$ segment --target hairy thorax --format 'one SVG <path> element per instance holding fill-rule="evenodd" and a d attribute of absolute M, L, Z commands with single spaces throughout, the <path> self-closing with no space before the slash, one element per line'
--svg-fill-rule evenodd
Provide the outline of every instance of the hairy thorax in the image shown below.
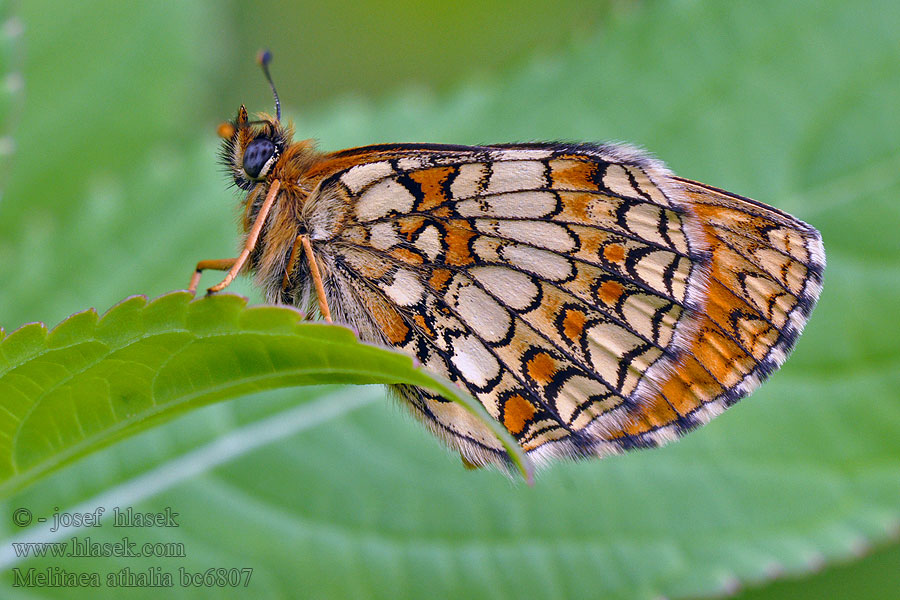
<path fill-rule="evenodd" d="M 315 150 L 311 140 L 304 140 L 290 145 L 272 169 L 269 177 L 252 188 L 242 203 L 242 229 L 245 239 L 255 221 L 272 181 L 280 181 L 280 189 L 260 234 L 260 241 L 249 262 L 257 283 L 264 291 L 267 302 L 296 305 L 307 311 L 315 311 L 308 266 L 305 261 L 297 260 L 291 266 L 291 273 L 287 272 L 292 254 L 296 255 L 300 251 L 296 247 L 298 236 L 306 234 L 315 246 L 317 258 L 324 277 L 328 281 L 332 262 L 327 243 L 343 230 L 348 200 L 342 192 L 331 185 L 314 169 L 324 156 Z"/>

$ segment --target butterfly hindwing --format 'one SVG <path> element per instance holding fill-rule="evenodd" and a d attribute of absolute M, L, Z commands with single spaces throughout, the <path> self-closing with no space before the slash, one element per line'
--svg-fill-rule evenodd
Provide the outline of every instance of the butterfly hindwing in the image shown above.
<path fill-rule="evenodd" d="M 707 422 L 753 390 L 786 360 L 816 303 L 822 286 L 825 258 L 820 234 L 807 224 L 764 204 L 690 180 L 678 179 L 707 240 L 711 258 L 706 276 L 704 309 L 686 344 L 687 348 L 657 394 L 632 414 L 629 425 L 609 435 L 617 444 L 652 446 L 672 440 L 687 430 Z"/>

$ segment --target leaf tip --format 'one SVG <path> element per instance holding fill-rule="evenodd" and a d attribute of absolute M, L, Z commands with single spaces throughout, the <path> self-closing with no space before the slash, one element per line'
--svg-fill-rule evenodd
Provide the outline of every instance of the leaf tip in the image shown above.
<path fill-rule="evenodd" d="M 191 300 L 191 295 L 180 291 L 165 293 L 150 299 L 144 308 L 145 312 L 176 310 L 180 312 L 185 310 Z"/>
<path fill-rule="evenodd" d="M 25 323 L 19 327 L 10 332 L 7 338 L 10 339 L 22 334 L 22 332 L 33 332 L 38 329 L 45 337 L 49 331 L 49 330 L 45 323 L 40 321 L 34 321 Z"/>
<path fill-rule="evenodd" d="M 204 303 L 215 304 L 231 304 L 238 303 L 242 309 L 249 304 L 249 298 L 240 294 L 228 293 L 218 293 L 214 294 L 206 294 L 202 296 L 198 296 L 194 295 L 189 303 L 196 306 Z"/>
<path fill-rule="evenodd" d="M 139 308 L 143 306 L 147 303 L 147 297 L 144 295 L 130 295 L 115 304 L 100 317 L 101 321 L 105 321 L 116 312 L 130 308 Z M 133 306 L 138 304 L 141 306 Z"/>
<path fill-rule="evenodd" d="M 140 313 L 147 303 L 147 297 L 143 295 L 133 295 L 127 297 L 113 306 L 102 315 L 96 325 L 95 333 L 100 338 L 108 340 L 120 336 L 127 330 L 134 331 L 133 327 L 139 318 Z"/>
<path fill-rule="evenodd" d="M 51 348 L 67 344 L 73 337 L 83 336 L 94 330 L 99 320 L 99 315 L 95 309 L 92 307 L 85 310 L 74 313 L 59 323 L 48 332 L 47 339 L 47 345 Z"/>
<path fill-rule="evenodd" d="M 261 303 L 259 304 L 255 304 L 248 307 L 248 311 L 252 311 L 270 309 L 293 313 L 298 322 L 305 320 L 305 313 L 296 306 L 285 304 L 273 304 Z"/>
<path fill-rule="evenodd" d="M 152 304 L 158 302 L 162 302 L 174 299 L 183 299 L 187 301 L 193 300 L 197 295 L 193 294 L 186 290 L 173 290 L 159 295 L 151 299 L 148 304 Z"/>
<path fill-rule="evenodd" d="M 91 316 L 98 319 L 99 315 L 98 311 L 94 307 L 90 307 L 84 310 L 73 313 L 62 322 L 78 317 L 81 317 L 82 315 Z M 59 326 L 58 325 L 52 329 L 55 331 Z"/>
<path fill-rule="evenodd" d="M 247 307 L 240 314 L 238 322 L 241 330 L 260 331 L 279 331 L 285 333 L 295 332 L 297 326 L 302 322 L 302 314 L 295 308 L 285 305 L 259 304 Z"/>
<path fill-rule="evenodd" d="M 535 486 L 534 465 L 532 461 L 528 460 L 527 462 L 516 463 L 519 470 L 525 482 L 528 486 L 533 488 Z"/>
<path fill-rule="evenodd" d="M 31 322 L 22 325 L 11 332 L 1 340 L 0 357 L 8 363 L 18 362 L 40 351 L 46 342 L 48 330 L 45 324 L 41 322 Z"/>
<path fill-rule="evenodd" d="M 190 328 L 197 328 L 205 330 L 236 326 L 248 304 L 248 298 L 235 294 L 224 293 L 199 297 L 190 300 L 186 305 L 186 322 Z"/>

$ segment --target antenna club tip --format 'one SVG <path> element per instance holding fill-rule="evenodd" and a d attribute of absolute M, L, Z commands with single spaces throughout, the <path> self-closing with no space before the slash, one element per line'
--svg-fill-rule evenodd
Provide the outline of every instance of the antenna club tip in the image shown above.
<path fill-rule="evenodd" d="M 258 55 L 258 61 L 263 71 L 265 76 L 269 83 L 272 90 L 275 102 L 276 113 L 276 117 L 279 122 L 281 119 L 281 112 L 280 101 L 273 81 L 268 68 L 268 64 L 271 60 L 272 56 L 270 51 L 263 49 Z"/>
<path fill-rule="evenodd" d="M 235 128 L 233 124 L 229 122 L 224 122 L 218 126 L 217 131 L 218 136 L 224 139 L 229 139 L 233 137 L 235 133 Z"/>

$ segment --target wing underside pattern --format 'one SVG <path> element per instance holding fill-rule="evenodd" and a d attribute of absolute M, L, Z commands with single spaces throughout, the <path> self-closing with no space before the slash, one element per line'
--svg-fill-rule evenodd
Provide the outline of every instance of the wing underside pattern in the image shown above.
<path fill-rule="evenodd" d="M 660 163 L 626 146 L 531 145 L 491 147 L 383 146 L 338 153 L 321 167 L 320 197 L 338 198 L 348 209 L 342 223 L 321 228 L 317 241 L 329 266 L 331 295 L 349 306 L 338 312 L 367 338 L 406 350 L 429 368 L 468 389 L 535 459 L 600 455 L 663 443 L 706 421 L 750 391 L 785 359 L 819 295 L 825 259 L 817 231 L 770 207 L 674 176 Z M 474 464 L 503 463 L 506 456 L 489 431 L 454 405 L 418 388 L 399 389 L 421 420 Z M 312 237 L 317 239 L 315 205 L 311 207 Z"/>

